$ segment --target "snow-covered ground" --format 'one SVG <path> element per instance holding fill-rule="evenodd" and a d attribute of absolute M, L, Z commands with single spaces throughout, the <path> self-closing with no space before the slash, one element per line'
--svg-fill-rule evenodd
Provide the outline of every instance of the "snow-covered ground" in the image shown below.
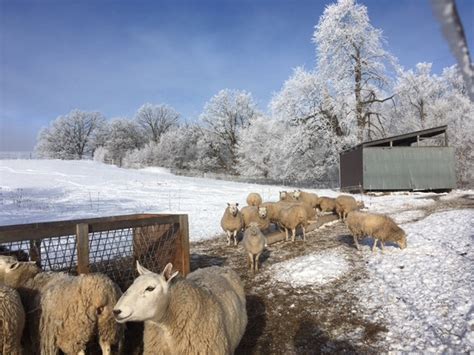
<path fill-rule="evenodd" d="M 131 213 L 188 213 L 190 222 L 190 239 L 194 241 L 211 238 L 221 232 L 219 221 L 228 202 L 236 201 L 243 205 L 249 192 L 259 192 L 265 200 L 277 200 L 279 191 L 287 188 L 283 186 L 260 185 L 200 178 L 177 176 L 162 168 L 148 168 L 139 170 L 125 169 L 90 161 L 28 160 L 0 160 L 0 225 L 103 216 Z M 410 208 L 423 207 L 433 203 L 430 193 L 413 193 L 376 196 L 364 196 L 363 200 L 369 209 L 389 213 Z M 337 196 L 339 191 L 329 190 L 310 190 L 320 195 Z"/>
<path fill-rule="evenodd" d="M 396 351 L 447 352 L 465 352 L 474 349 L 474 209 L 444 211 L 428 215 L 426 211 L 440 195 L 429 193 L 399 193 L 362 196 L 368 210 L 390 214 L 407 232 L 408 248 L 404 250 L 388 246 L 384 252 L 371 253 L 368 240 L 363 245 L 359 253 L 366 265 L 368 277 L 353 287 L 353 291 L 360 301 L 358 308 L 364 316 L 387 323 L 389 331 L 383 341 L 385 348 Z M 221 233 L 220 220 L 227 202 L 236 201 L 244 205 L 247 194 L 252 191 L 260 193 L 265 200 L 278 200 L 278 192 L 286 187 L 250 184 L 190 177 L 174 176 L 165 169 L 153 168 L 138 170 L 123 169 L 90 161 L 16 160 L 1 160 L 0 165 L 0 225 L 130 213 L 153 212 L 187 213 L 189 217 L 191 241 L 206 240 Z M 311 285 L 322 287 L 346 273 L 351 272 L 351 265 L 347 261 L 346 248 L 341 247 L 318 254 L 310 254 L 273 265 L 264 272 L 274 276 L 276 281 L 297 287 Z M 455 191 L 441 196 L 441 200 L 452 200 L 462 195 L 474 195 L 473 191 Z M 320 195 L 337 196 L 338 190 L 310 190 Z"/>

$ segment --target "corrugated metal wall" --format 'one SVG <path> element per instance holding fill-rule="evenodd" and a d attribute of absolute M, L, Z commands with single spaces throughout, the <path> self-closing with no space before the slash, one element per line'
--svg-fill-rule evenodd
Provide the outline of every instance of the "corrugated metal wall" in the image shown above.
<path fill-rule="evenodd" d="M 382 147 L 365 147 L 363 151 L 363 185 L 365 190 L 394 190 L 431 189 L 452 189 L 456 187 L 454 147 L 398 147 L 388 148 Z M 341 172 L 343 161 L 341 156 Z"/>

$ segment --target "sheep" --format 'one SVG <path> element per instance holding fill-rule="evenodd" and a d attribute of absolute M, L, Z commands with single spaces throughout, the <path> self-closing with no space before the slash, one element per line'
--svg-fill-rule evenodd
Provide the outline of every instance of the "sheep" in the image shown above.
<path fill-rule="evenodd" d="M 137 269 L 139 276 L 122 296 L 114 308 L 115 320 L 120 323 L 131 322 L 144 322 L 144 355 L 172 353 L 179 354 L 232 354 L 237 347 L 244 333 L 247 324 L 246 301 L 242 282 L 237 274 L 232 270 L 228 268 L 214 266 L 197 270 L 191 273 L 185 278 L 178 278 L 174 280 L 178 272 L 172 273 L 172 264 L 168 263 L 161 274 L 152 273 L 137 262 Z"/>
<path fill-rule="evenodd" d="M 18 292 L 14 289 L 8 286 L 0 285 L 0 354 L 5 354 L 18 355 L 22 354 L 21 339 L 25 322 L 25 312 Z"/>
<path fill-rule="evenodd" d="M 3 245 L 0 245 L 0 255 L 12 256 L 17 258 L 18 261 L 27 261 L 29 260 L 29 256 L 28 253 L 23 250 L 20 249 L 16 250 L 12 250 L 9 248 Z"/>
<path fill-rule="evenodd" d="M 295 190 L 293 193 L 293 197 L 295 201 L 297 201 L 302 202 L 307 204 L 313 208 L 315 208 L 318 203 L 318 195 L 313 193 L 310 193 L 299 190 Z"/>
<path fill-rule="evenodd" d="M 257 206 L 257 207 L 262 203 L 262 199 L 259 193 L 250 193 L 247 197 L 246 201 L 248 206 Z"/>
<path fill-rule="evenodd" d="M 249 266 L 250 270 L 254 272 L 258 271 L 259 267 L 259 258 L 264 249 L 266 245 L 266 240 L 263 234 L 260 230 L 257 223 L 251 222 L 249 226 L 245 231 L 243 240 L 243 244 L 244 248 L 247 252 L 249 257 Z"/>
<path fill-rule="evenodd" d="M 227 207 L 221 220 L 221 226 L 226 233 L 227 237 L 227 245 L 229 246 L 231 243 L 231 236 L 234 240 L 234 246 L 238 245 L 237 244 L 237 234 L 243 227 L 243 220 L 242 215 L 238 208 L 239 203 L 227 203 Z"/>
<path fill-rule="evenodd" d="M 260 229 L 264 231 L 268 230 L 270 226 L 270 220 L 267 214 L 268 214 L 267 207 L 263 206 L 264 207 L 245 206 L 247 207 L 243 207 L 241 211 L 243 220 L 243 228 L 245 229 L 253 222 L 257 223 Z"/>
<path fill-rule="evenodd" d="M 115 323 L 112 312 L 113 306 L 121 295 L 119 288 L 106 276 L 101 274 L 92 274 L 73 276 L 65 273 L 49 272 L 44 272 L 32 262 L 15 262 L 0 270 L 5 284 L 18 289 L 27 312 L 31 341 L 33 349 L 40 349 L 41 353 L 54 354 L 61 350 L 66 353 L 80 354 L 85 352 L 87 343 L 97 337 L 103 354 L 110 354 L 112 345 L 117 345 L 120 349 L 123 335 L 123 327 Z"/>
<path fill-rule="evenodd" d="M 295 204 L 282 209 L 279 216 L 279 223 L 285 228 L 286 240 L 287 242 L 289 238 L 288 231 L 290 228 L 292 232 L 292 241 L 295 242 L 296 231 L 296 227 L 301 226 L 303 233 L 303 240 L 306 240 L 305 235 L 305 229 L 308 223 L 308 219 L 306 210 L 304 206 Z"/>
<path fill-rule="evenodd" d="M 372 247 L 372 252 L 374 251 L 379 240 L 383 252 L 385 242 L 390 241 L 397 243 L 401 249 L 406 248 L 407 244 L 406 237 L 406 233 L 389 217 L 385 215 L 353 211 L 348 214 L 346 219 L 346 223 L 353 236 L 355 246 L 359 251 L 358 239 L 361 239 L 366 236 L 372 236 L 374 239 L 374 243 Z"/>
<path fill-rule="evenodd" d="M 316 207 L 320 209 L 321 212 L 330 212 L 334 213 L 336 208 L 336 203 L 334 198 L 326 197 L 319 197 L 317 202 Z"/>
<path fill-rule="evenodd" d="M 295 201 L 292 193 L 285 191 L 280 191 L 279 193 L 279 197 L 280 201 L 285 201 L 289 202 L 291 201 Z"/>
<path fill-rule="evenodd" d="M 340 219 L 344 221 L 347 217 L 347 214 L 352 211 L 356 210 L 360 208 L 358 203 L 357 202 L 354 197 L 347 195 L 341 195 L 336 198 L 335 202 L 336 206 L 336 211 Z"/>

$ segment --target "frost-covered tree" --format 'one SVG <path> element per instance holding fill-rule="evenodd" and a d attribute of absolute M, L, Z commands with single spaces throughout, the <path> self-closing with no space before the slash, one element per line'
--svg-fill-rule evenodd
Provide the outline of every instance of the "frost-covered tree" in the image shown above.
<path fill-rule="evenodd" d="M 443 125 L 448 125 L 449 144 L 456 148 L 456 166 L 459 185 L 463 186 L 472 180 L 474 173 L 473 169 L 474 153 L 473 149 L 474 143 L 472 136 L 474 129 L 474 105 L 469 99 L 465 85 L 459 72 L 456 67 L 445 68 L 440 76 L 431 72 L 432 67 L 430 63 L 418 63 L 415 70 L 400 70 L 395 87 L 395 105 L 391 108 L 389 125 L 391 134 L 398 134 Z"/>
<path fill-rule="evenodd" d="M 109 123 L 107 139 L 105 144 L 105 148 L 107 151 L 107 158 L 114 164 L 122 167 L 122 161 L 128 151 L 141 148 L 145 143 L 142 132 L 140 130 L 136 122 L 123 118 L 118 118 Z"/>
<path fill-rule="evenodd" d="M 135 119 L 142 128 L 150 141 L 158 143 L 162 134 L 163 134 L 173 127 L 177 126 L 179 121 L 180 115 L 175 109 L 170 106 L 164 104 L 158 105 L 154 105 L 147 103 L 140 107 L 135 116 Z"/>
<path fill-rule="evenodd" d="M 91 156 L 96 148 L 97 140 L 95 136 L 102 128 L 105 123 L 105 120 L 102 114 L 98 112 L 86 112 L 78 110 L 74 110 L 64 116 L 60 116 L 55 120 L 51 122 L 50 126 L 41 130 L 38 137 L 36 149 L 39 156 L 47 158 L 68 159 L 81 159 L 87 156 Z"/>
<path fill-rule="evenodd" d="M 315 29 L 313 40 L 316 45 L 317 55 L 317 69 L 320 80 L 326 84 L 328 93 L 336 103 L 342 99 L 347 107 L 346 125 L 356 132 L 357 141 L 360 142 L 367 138 L 371 139 L 376 135 L 384 135 L 380 106 L 379 104 L 392 98 L 384 92 L 390 82 L 386 70 L 394 61 L 392 57 L 384 48 L 384 42 L 381 30 L 374 28 L 370 23 L 366 7 L 351 0 L 340 0 L 335 4 L 327 6 Z"/>
<path fill-rule="evenodd" d="M 193 166 L 197 157 L 197 142 L 199 138 L 199 130 L 197 127 L 190 125 L 183 125 L 171 129 L 163 134 L 158 145 L 158 155 L 157 157 L 159 165 L 170 168 L 181 169 L 188 169 Z"/>
<path fill-rule="evenodd" d="M 277 160 L 278 156 L 278 147 L 282 142 L 282 137 L 285 130 L 285 126 L 282 122 L 263 116 L 258 116 L 250 121 L 250 125 L 240 131 L 240 142 L 238 148 L 239 163 L 238 164 L 238 171 L 241 175 L 254 178 L 270 178 L 280 180 L 278 173 L 274 167 L 278 164 Z"/>
<path fill-rule="evenodd" d="M 215 170 L 219 170 L 231 173 L 235 172 L 235 168 L 237 163 L 237 149 L 239 142 L 239 131 L 249 125 L 250 120 L 260 115 L 256 105 L 250 93 L 243 91 L 225 89 L 221 91 L 213 97 L 207 102 L 201 115 L 200 119 L 203 124 L 201 137 L 198 143 L 201 152 L 199 158 L 201 163 L 209 168 L 213 165 Z"/>

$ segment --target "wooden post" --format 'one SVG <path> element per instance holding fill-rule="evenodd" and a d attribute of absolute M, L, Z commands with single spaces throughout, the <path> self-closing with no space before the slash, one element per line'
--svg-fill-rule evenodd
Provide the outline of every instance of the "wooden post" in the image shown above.
<path fill-rule="evenodd" d="M 76 225 L 76 229 L 77 263 L 77 270 L 78 274 L 84 274 L 89 273 L 89 225 L 85 223 L 81 223 Z"/>
<path fill-rule="evenodd" d="M 189 239 L 189 233 L 188 216 L 184 214 L 179 216 L 180 240 L 180 248 L 177 249 L 180 250 L 182 263 L 181 268 L 184 277 L 186 275 L 190 272 L 190 262 Z"/>
<path fill-rule="evenodd" d="M 445 144 L 443 145 L 448 146 L 448 140 L 447 131 L 444 132 L 444 136 L 445 140 L 444 138 L 445 142 L 444 141 Z"/>
<path fill-rule="evenodd" d="M 417 136 L 417 148 L 419 145 L 420 141 L 420 137 L 418 134 Z"/>

